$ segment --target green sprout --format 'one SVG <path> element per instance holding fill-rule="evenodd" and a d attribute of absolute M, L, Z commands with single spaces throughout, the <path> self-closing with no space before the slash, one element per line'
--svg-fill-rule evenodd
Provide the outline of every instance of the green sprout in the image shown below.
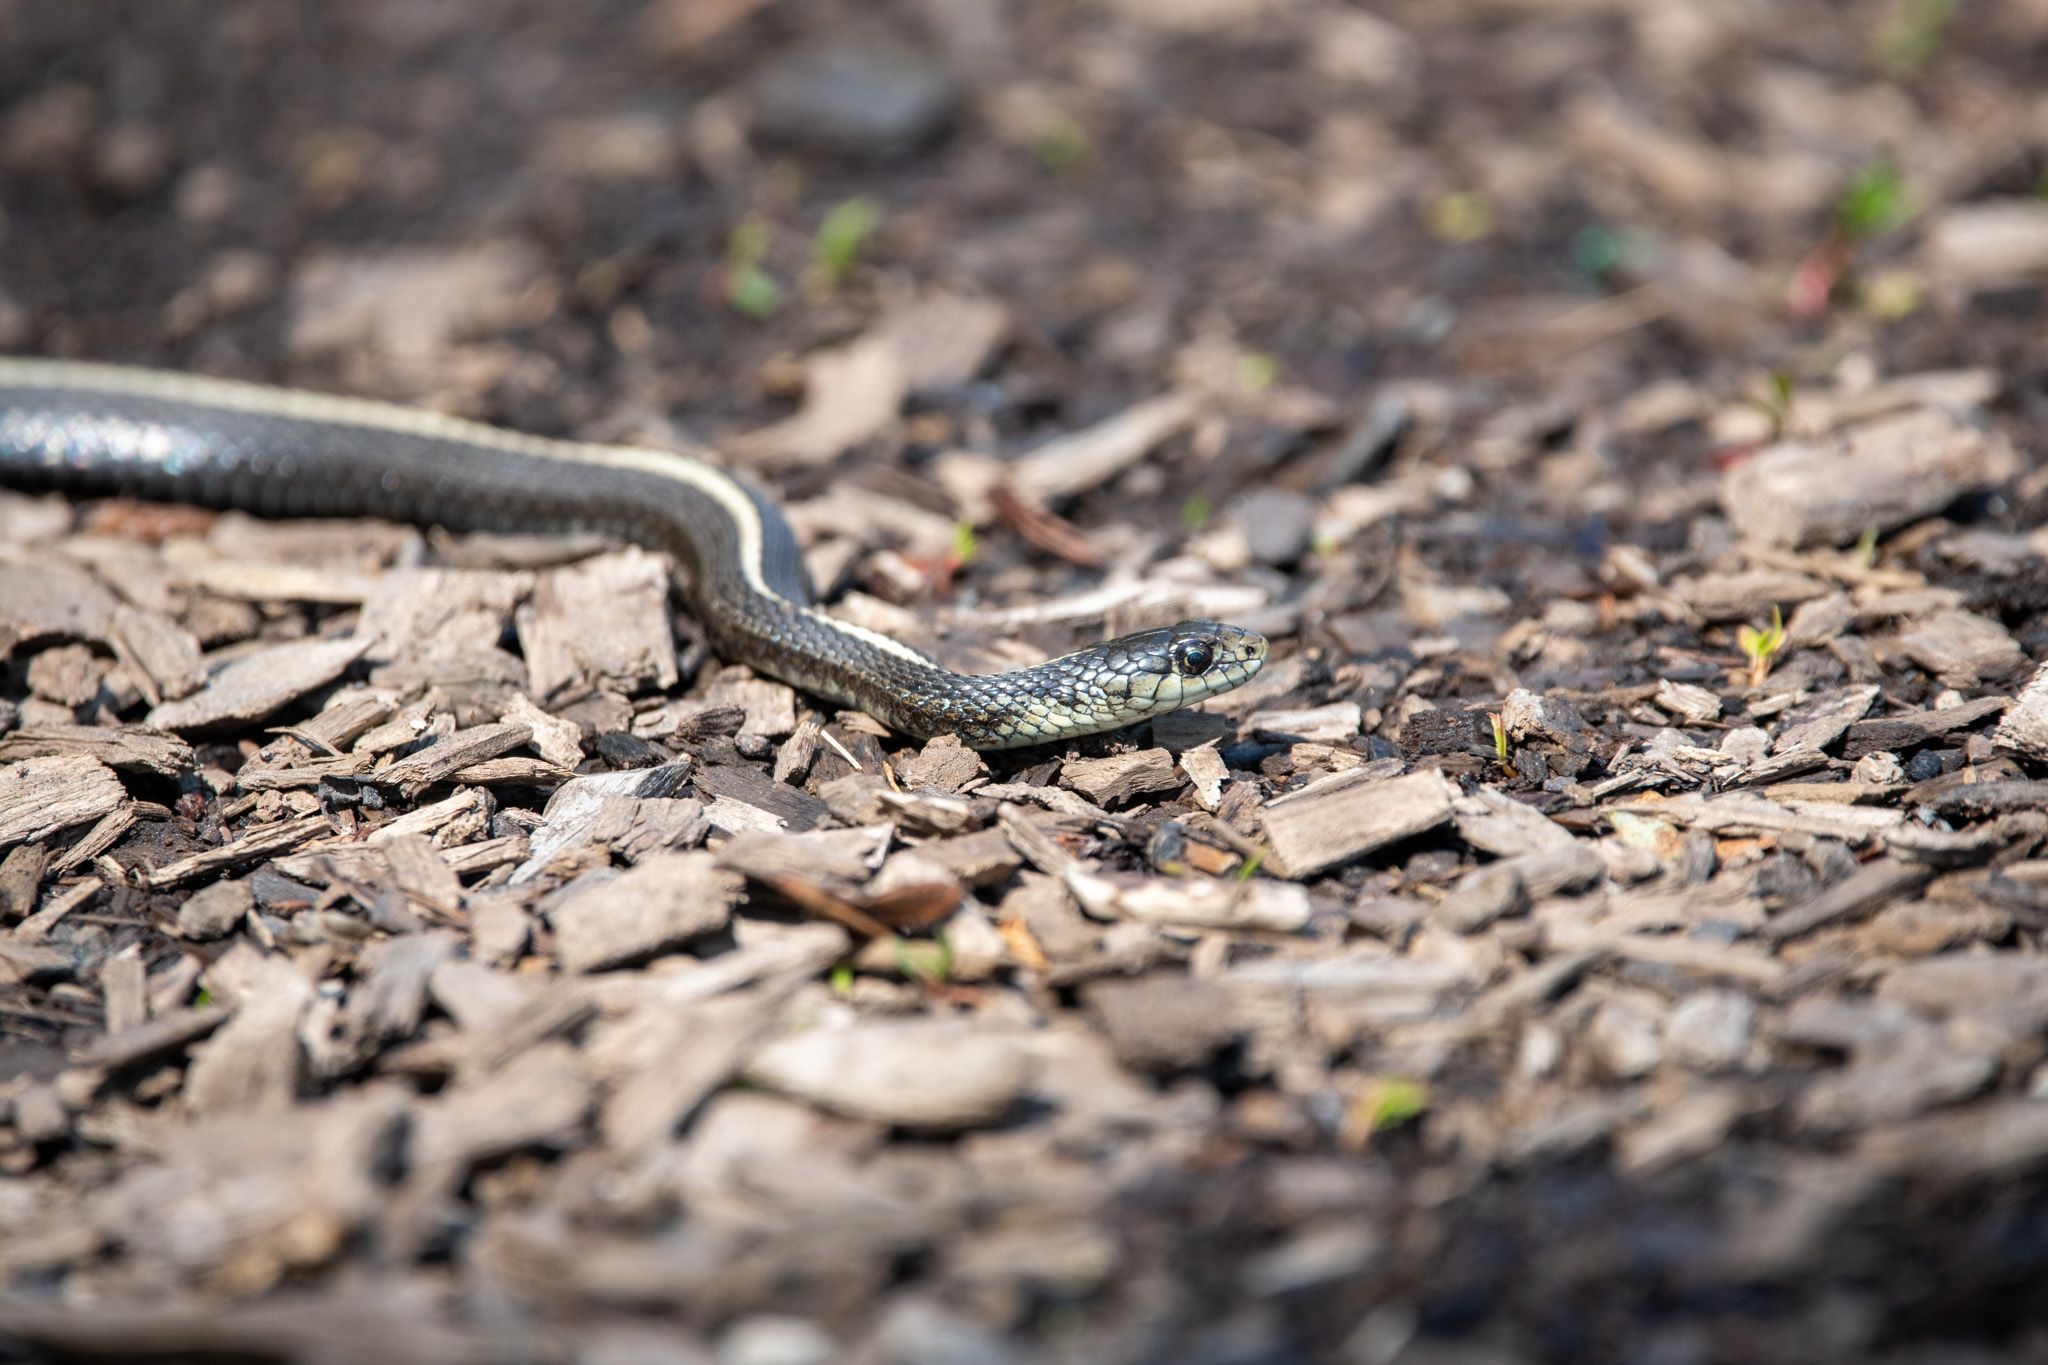
<path fill-rule="evenodd" d="M 1490 236 L 1496 227 L 1496 213 L 1489 201 L 1477 192 L 1462 191 L 1442 195 L 1429 205 L 1427 212 L 1427 226 L 1432 235 L 1442 241 L 1460 244 L 1476 242 Z"/>
<path fill-rule="evenodd" d="M 1258 873 L 1270 851 L 1266 846 L 1262 845 L 1255 849 L 1235 871 L 1235 879 L 1241 882 L 1248 881 Z"/>
<path fill-rule="evenodd" d="M 882 221 L 881 206 L 873 197 L 862 195 L 843 201 L 829 211 L 819 227 L 813 246 L 813 269 L 815 277 L 828 292 L 838 289 L 848 277 L 868 240 Z"/>
<path fill-rule="evenodd" d="M 954 955 L 945 936 L 941 934 L 928 941 L 896 938 L 892 941 L 898 969 L 905 978 L 930 986 L 945 985 L 954 964 Z"/>
<path fill-rule="evenodd" d="M 1769 375 L 1767 391 L 1762 395 L 1747 399 L 1748 403 L 1761 411 L 1770 424 L 1773 438 L 1782 433 L 1791 420 L 1795 390 L 1793 378 L 1787 371 L 1779 370 Z"/>
<path fill-rule="evenodd" d="M 976 528 L 969 520 L 956 521 L 953 533 L 952 553 L 957 564 L 963 567 L 973 562 L 978 549 Z"/>
<path fill-rule="evenodd" d="M 854 981 L 854 971 L 850 963 L 842 962 L 833 968 L 829 978 L 830 989 L 835 996 L 841 999 L 851 999 Z"/>
<path fill-rule="evenodd" d="M 1374 1081 L 1351 1105 L 1351 1127 L 1363 1137 L 1404 1125 L 1424 1113 L 1429 1105 L 1429 1090 L 1423 1083 L 1403 1078 L 1389 1077 Z"/>
<path fill-rule="evenodd" d="M 1198 531 L 1207 523 L 1212 514 L 1212 506 L 1209 498 L 1202 494 L 1196 493 L 1189 496 L 1183 504 L 1181 518 L 1184 529 L 1190 533 Z"/>
<path fill-rule="evenodd" d="M 1837 204 L 1836 224 L 1843 236 L 1851 240 L 1863 240 L 1878 236 L 1898 226 L 1908 215 L 1908 197 L 1906 184 L 1897 166 L 1887 159 L 1867 167 L 1858 173 Z"/>
<path fill-rule="evenodd" d="M 1241 382 L 1248 392 L 1261 392 L 1271 387 L 1278 378 L 1280 370 L 1279 361 L 1271 353 L 1255 352 L 1243 357 L 1241 364 Z"/>
<path fill-rule="evenodd" d="M 728 239 L 725 261 L 726 294 L 729 304 L 742 315 L 758 320 L 772 315 L 781 305 L 782 286 L 761 266 L 770 245 L 770 226 L 758 216 L 750 216 L 734 227 Z"/>
<path fill-rule="evenodd" d="M 1873 524 L 1866 527 L 1859 538 L 1853 553 L 1854 562 L 1866 570 L 1875 564 L 1878 535 L 1877 527 Z"/>
<path fill-rule="evenodd" d="M 1061 114 L 1051 119 L 1036 135 L 1032 143 L 1032 151 L 1047 169 L 1057 174 L 1066 175 L 1077 173 L 1088 167 L 1095 159 L 1094 144 L 1086 129 L 1069 115 Z"/>
<path fill-rule="evenodd" d="M 1746 625 L 1739 629 L 1737 640 L 1740 648 L 1749 661 L 1749 680 L 1752 687 L 1761 686 L 1768 674 L 1774 657 L 1785 644 L 1786 634 L 1779 608 L 1774 605 L 1770 627 L 1762 630 Z"/>
<path fill-rule="evenodd" d="M 1496 756 L 1503 765 L 1507 764 L 1509 757 L 1509 743 L 1502 712 L 1487 712 Z"/>
<path fill-rule="evenodd" d="M 1575 234 L 1571 248 L 1573 264 L 1578 271 L 1589 279 L 1600 280 L 1622 267 L 1628 260 L 1628 244 L 1621 234 L 1603 224 L 1589 224 Z"/>

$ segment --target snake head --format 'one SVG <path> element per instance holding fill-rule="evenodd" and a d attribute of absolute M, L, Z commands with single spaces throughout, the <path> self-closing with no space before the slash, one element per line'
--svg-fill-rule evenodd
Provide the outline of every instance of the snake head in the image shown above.
<path fill-rule="evenodd" d="M 1171 626 L 1122 637 L 1101 647 L 1116 660 L 1112 670 L 1125 684 L 1126 701 L 1144 714 L 1160 714 L 1236 688 L 1258 673 L 1268 654 L 1268 641 L 1256 632 L 1208 620 L 1189 620 Z"/>

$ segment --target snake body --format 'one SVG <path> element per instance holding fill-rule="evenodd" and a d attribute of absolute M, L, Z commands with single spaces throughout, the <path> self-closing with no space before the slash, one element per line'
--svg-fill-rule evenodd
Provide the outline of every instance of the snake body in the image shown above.
<path fill-rule="evenodd" d="M 704 462 L 671 451 L 538 437 L 402 406 L 162 371 L 60 361 L 0 358 L 0 485 L 180 502 L 271 517 L 364 516 L 464 530 L 606 533 L 670 553 L 684 572 L 684 597 L 720 655 L 829 700 L 860 709 L 917 739 L 950 733 L 976 749 L 1007 749 L 1121 728 L 1239 686 L 1262 667 L 1267 641 L 1241 628 L 1200 620 L 1123 636 L 1032 667 L 987 676 L 952 672 L 899 640 L 831 617 L 814 606 L 795 537 L 773 502 L 750 485 Z"/>

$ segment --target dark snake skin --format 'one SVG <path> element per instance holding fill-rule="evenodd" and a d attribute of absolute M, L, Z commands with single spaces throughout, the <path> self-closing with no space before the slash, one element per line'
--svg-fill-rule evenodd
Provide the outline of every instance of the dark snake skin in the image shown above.
<path fill-rule="evenodd" d="M 709 465 L 677 453 L 533 437 L 401 407 L 147 370 L 54 361 L 0 359 L 0 483 L 21 489 L 187 503 L 272 517 L 371 517 L 464 530 L 606 533 L 672 554 L 684 572 L 684 597 L 721 655 L 838 703 L 855 706 L 914 738 L 951 733 L 977 749 L 1009 748 L 1116 729 L 1236 687 L 1258 672 L 1268 648 L 1261 635 L 1199 620 L 1121 637 L 1036 666 L 990 676 L 954 673 L 895 640 L 836 621 L 813 606 L 793 534 L 774 504 L 758 491 Z"/>

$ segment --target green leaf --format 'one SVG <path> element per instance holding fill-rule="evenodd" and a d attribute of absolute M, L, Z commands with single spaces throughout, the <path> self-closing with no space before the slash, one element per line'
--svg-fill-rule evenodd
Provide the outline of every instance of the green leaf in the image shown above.
<path fill-rule="evenodd" d="M 1211 501 L 1204 495 L 1198 493 L 1189 496 L 1183 504 L 1181 518 L 1184 529 L 1189 532 L 1199 531 L 1207 522 L 1212 514 Z"/>
<path fill-rule="evenodd" d="M 1244 387 L 1251 392 L 1261 392 L 1271 387 L 1279 375 L 1279 361 L 1269 353 L 1255 352 L 1244 356 L 1241 366 L 1241 376 Z"/>
<path fill-rule="evenodd" d="M 1431 203 L 1426 216 L 1429 232 L 1440 240 L 1452 243 L 1469 243 L 1481 240 L 1492 234 L 1496 226 L 1495 210 L 1488 200 L 1476 192 L 1465 191 L 1443 195 Z"/>
<path fill-rule="evenodd" d="M 1853 241 L 1877 236 L 1899 225 L 1907 217 L 1907 188 L 1898 168 L 1889 161 L 1881 161 L 1860 172 L 1838 202 L 1836 215 L 1838 228 Z"/>
<path fill-rule="evenodd" d="M 1590 279 L 1598 280 L 1623 266 L 1628 256 L 1627 245 L 1622 235 L 1605 225 L 1593 224 L 1580 229 L 1573 239 L 1572 248 L 1573 263 L 1577 270 Z"/>
<path fill-rule="evenodd" d="M 971 522 L 963 520 L 955 523 L 953 534 L 953 555 L 959 565 L 964 566 L 973 562 L 978 549 L 976 529 Z"/>
<path fill-rule="evenodd" d="M 1057 174 L 1073 174 L 1084 169 L 1095 160 L 1095 149 L 1089 134 L 1077 121 L 1061 113 L 1047 123 L 1032 141 L 1033 152 L 1045 167 Z"/>
<path fill-rule="evenodd" d="M 748 266 L 732 275 L 729 281 L 729 300 L 733 308 L 745 316 L 758 320 L 768 317 L 779 309 L 783 296 L 782 288 L 773 277 L 757 266 Z"/>
<path fill-rule="evenodd" d="M 768 251 L 771 239 L 771 231 L 768 223 L 757 215 L 751 215 L 734 226 L 728 238 L 725 260 L 728 269 L 736 273 L 759 264 Z"/>
<path fill-rule="evenodd" d="M 878 201 L 870 196 L 858 196 L 842 202 L 831 209 L 821 224 L 813 245 L 813 266 L 820 280 L 830 289 L 838 288 L 851 271 L 868 239 L 881 222 L 882 214 Z"/>
<path fill-rule="evenodd" d="M 954 963 L 954 955 L 944 935 L 940 934 L 928 941 L 897 938 L 893 941 L 898 969 L 905 977 L 932 985 L 945 984 Z"/>
<path fill-rule="evenodd" d="M 1429 1089 L 1421 1083 L 1401 1078 L 1388 1078 L 1379 1082 L 1370 1097 L 1369 1119 L 1372 1131 L 1382 1131 L 1405 1124 L 1425 1112 L 1429 1102 Z"/>

